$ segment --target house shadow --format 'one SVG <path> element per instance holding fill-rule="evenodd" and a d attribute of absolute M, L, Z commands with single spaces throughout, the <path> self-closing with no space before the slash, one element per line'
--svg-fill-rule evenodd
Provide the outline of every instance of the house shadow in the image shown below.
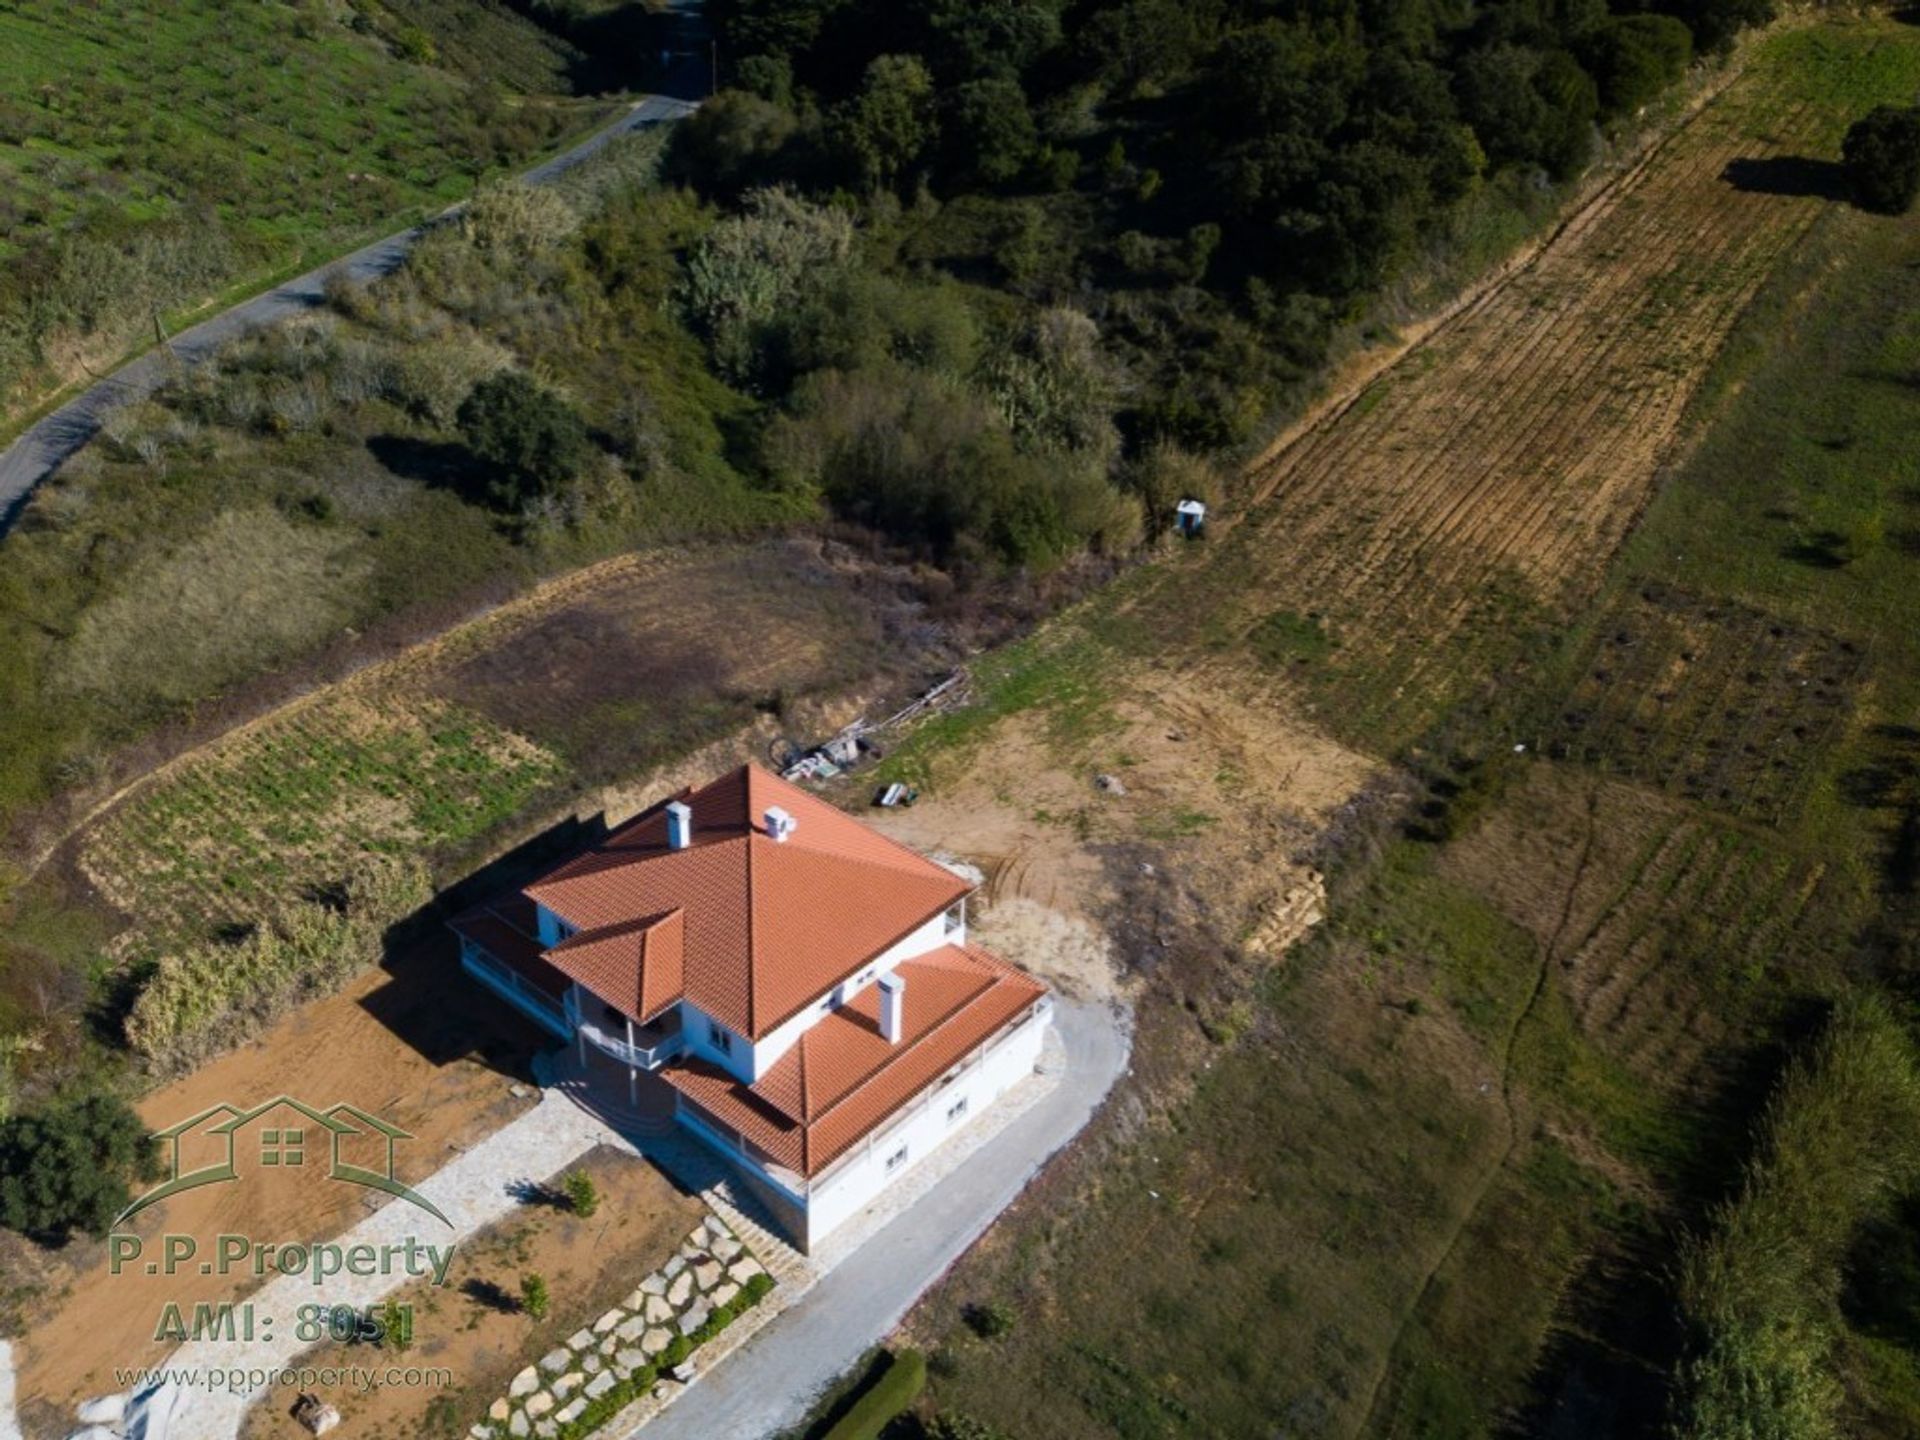
<path fill-rule="evenodd" d="M 1742 158 L 1731 161 L 1722 172 L 1722 178 L 1739 191 L 1793 197 L 1807 197 L 1843 202 L 1850 198 L 1845 169 L 1837 162 L 1805 156 L 1776 156 L 1764 158 Z"/>
<path fill-rule="evenodd" d="M 517 888 L 562 859 L 598 842 L 607 832 L 603 816 L 587 820 L 568 816 L 443 891 L 429 904 L 388 929 L 381 966 L 389 978 L 360 1001 L 365 1012 L 435 1066 L 474 1059 L 504 1075 L 532 1084 L 532 1058 L 555 1044 L 553 1036 L 469 976 L 460 966 L 458 942 L 446 925 L 448 919 L 492 896 Z"/>
<path fill-rule="evenodd" d="M 384 468 L 395 475 L 432 488 L 450 491 L 469 503 L 485 506 L 489 503 L 484 465 L 465 446 L 455 443 L 391 434 L 370 436 L 366 442 L 367 451 Z"/>

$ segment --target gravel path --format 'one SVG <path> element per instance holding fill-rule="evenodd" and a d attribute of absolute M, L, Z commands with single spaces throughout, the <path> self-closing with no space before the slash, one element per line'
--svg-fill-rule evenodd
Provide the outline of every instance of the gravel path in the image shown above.
<path fill-rule="evenodd" d="M 911 1306 L 990 1225 L 1049 1159 L 1087 1124 L 1127 1064 L 1131 1035 L 1129 1014 L 1113 1004 L 1060 999 L 1056 1003 L 1055 1023 L 1065 1049 L 1065 1074 L 1049 1094 L 982 1145 L 967 1161 L 833 1266 L 806 1295 L 636 1434 L 647 1440 L 756 1440 L 801 1420 L 814 1397 L 901 1320 Z"/>
<path fill-rule="evenodd" d="M 515 1192 L 526 1182 L 545 1182 L 598 1144 L 625 1144 L 600 1122 L 562 1096 L 548 1092 L 540 1103 L 415 1187 L 453 1222 L 451 1230 L 405 1201 L 393 1200 L 337 1240 L 341 1245 L 398 1245 L 415 1236 L 421 1245 L 445 1247 L 470 1236 L 524 1203 Z M 277 1278 L 250 1296 L 257 1327 L 270 1316 L 272 1337 L 246 1341 L 196 1341 L 181 1346 L 165 1362 L 169 1368 L 216 1368 L 227 1371 L 270 1370 L 285 1366 L 314 1342 L 297 1339 L 298 1310 L 317 1303 L 367 1307 L 407 1280 L 404 1275 L 339 1275 L 316 1287 L 305 1275 Z M 169 1440 L 232 1440 L 259 1388 L 191 1390 L 169 1434 Z"/>
<path fill-rule="evenodd" d="M 98 432 L 107 414 L 119 405 L 147 397 L 166 379 L 170 365 L 166 350 L 155 348 L 87 389 L 27 429 L 0 457 L 0 538 L 11 528 L 35 487 Z M 171 352 L 185 365 L 199 364 L 224 344 L 248 332 L 311 310 L 323 302 L 325 279 L 337 270 L 362 281 L 394 270 L 427 228 L 423 225 L 389 236 L 347 256 L 288 281 L 172 337 Z M 657 95 L 638 102 L 625 114 L 569 150 L 524 173 L 524 179 L 533 184 L 545 184 L 605 146 L 613 138 L 685 115 L 694 107 L 686 101 Z M 438 218 L 457 213 L 457 205 Z"/>

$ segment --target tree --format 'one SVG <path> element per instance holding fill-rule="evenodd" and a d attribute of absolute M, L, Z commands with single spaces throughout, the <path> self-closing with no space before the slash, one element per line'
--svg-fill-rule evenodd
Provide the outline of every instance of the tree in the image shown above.
<path fill-rule="evenodd" d="M 520 1302 L 522 1310 L 535 1321 L 543 1320 L 549 1312 L 551 1300 L 549 1289 L 544 1277 L 537 1273 L 528 1273 L 522 1276 L 520 1284 Z"/>
<path fill-rule="evenodd" d="M 1018 83 L 1000 77 L 967 82 L 950 94 L 949 118 L 942 131 L 954 188 L 964 188 L 979 182 L 995 186 L 1016 178 L 1033 154 L 1039 138 L 1025 95 Z"/>
<path fill-rule="evenodd" d="M 39 1239 L 60 1241 L 77 1229 L 101 1236 L 131 1200 L 130 1183 L 157 1179 L 160 1169 L 157 1151 L 141 1118 L 117 1096 L 93 1095 L 17 1116 L 0 1125 L 0 1225 Z"/>
<path fill-rule="evenodd" d="M 568 403 L 521 371 L 506 371 L 477 383 L 459 408 L 456 422 L 471 451 L 493 469 L 489 490 L 497 504 L 516 511 L 538 497 L 553 493 L 576 475 L 589 457 L 590 445 L 584 423 Z"/>
<path fill-rule="evenodd" d="M 1861 208 L 1888 214 L 1906 213 L 1920 190 L 1920 107 L 1899 107 L 1882 105 L 1851 125 L 1842 144 L 1843 161 L 1854 200 Z"/>
<path fill-rule="evenodd" d="M 934 138 L 934 83 L 924 63 L 914 55 L 880 55 L 869 64 L 861 90 L 840 111 L 834 127 L 841 146 L 861 180 L 871 189 L 890 188 Z"/>
<path fill-rule="evenodd" d="M 1668 15 L 1647 13 L 1616 16 L 1597 29 L 1584 45 L 1583 53 L 1597 83 L 1604 108 L 1610 114 L 1634 114 L 1681 78 L 1693 57 L 1692 37 L 1684 23 Z"/>
<path fill-rule="evenodd" d="M 798 121 L 783 105 L 743 90 L 722 90 L 674 128 L 668 169 L 675 175 L 688 179 L 705 194 L 731 195 L 756 183 L 762 183 L 775 171 L 782 151 L 794 135 Z"/>

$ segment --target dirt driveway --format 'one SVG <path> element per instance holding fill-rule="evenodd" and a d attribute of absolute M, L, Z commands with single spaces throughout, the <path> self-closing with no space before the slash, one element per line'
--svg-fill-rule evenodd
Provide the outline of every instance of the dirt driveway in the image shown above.
<path fill-rule="evenodd" d="M 527 1083 L 526 1061 L 543 1041 L 538 1032 L 463 978 L 449 943 L 433 941 L 362 977 L 343 993 L 298 1009 L 253 1042 L 145 1098 L 139 1111 L 155 1128 L 167 1127 L 221 1103 L 247 1108 L 286 1092 L 320 1110 L 349 1101 L 409 1133 L 395 1145 L 395 1174 L 414 1183 L 531 1106 L 538 1094 Z M 158 1362 L 174 1345 L 153 1335 L 165 1304 L 234 1299 L 258 1282 L 188 1272 L 147 1276 L 134 1266 L 112 1276 L 105 1243 L 81 1238 L 52 1256 L 20 1246 L 19 1262 L 45 1286 L 15 1349 L 21 1419 L 29 1436 L 66 1434 L 75 1400 L 114 1389 L 112 1368 Z M 261 1241 L 301 1242 L 331 1237 L 362 1219 L 365 1190 L 326 1180 L 324 1168 L 249 1171 L 242 1183 L 212 1185 L 182 1194 L 133 1218 L 128 1228 L 150 1243 L 163 1234 L 189 1235 L 208 1252 L 219 1234 L 242 1234 Z"/>

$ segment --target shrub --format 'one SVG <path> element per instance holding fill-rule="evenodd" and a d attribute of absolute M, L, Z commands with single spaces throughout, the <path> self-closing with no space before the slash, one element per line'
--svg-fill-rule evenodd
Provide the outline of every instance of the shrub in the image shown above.
<path fill-rule="evenodd" d="M 381 957 L 386 927 L 425 904 L 432 892 L 425 870 L 417 862 L 382 860 L 363 863 L 346 879 L 339 907 L 310 901 L 289 903 L 237 944 L 203 944 L 162 957 L 134 1002 L 125 1022 L 126 1039 L 140 1055 L 173 1068 L 196 1062 L 232 1044 L 297 1000 L 328 992 Z"/>
<path fill-rule="evenodd" d="M 568 202 L 550 188 L 531 186 L 517 179 L 487 184 L 476 192 L 462 216 L 462 227 L 477 251 L 493 259 L 520 265 L 554 250 L 579 227 L 579 216 Z"/>
<path fill-rule="evenodd" d="M 1920 107 L 1879 106 L 1851 125 L 1844 139 L 1842 153 L 1849 186 L 1856 203 L 1862 208 L 1888 214 L 1905 214 L 1920 191 Z"/>
<path fill-rule="evenodd" d="M 981 1338 L 992 1339 L 1003 1337 L 1011 1332 L 1015 1324 L 1015 1316 L 1011 1308 L 1000 1302 L 985 1302 L 969 1306 L 964 1317 L 968 1326 Z"/>
<path fill-rule="evenodd" d="M 827 1433 L 826 1440 L 875 1440 L 890 1423 L 905 1412 L 918 1398 L 925 1386 L 926 1370 L 924 1358 L 918 1350 L 908 1349 L 895 1354 L 886 1367 L 839 1421 Z"/>
<path fill-rule="evenodd" d="M 544 1277 L 537 1273 L 527 1273 L 520 1278 L 520 1304 L 523 1311 L 531 1318 L 537 1321 L 544 1319 L 549 1312 L 551 1301 L 548 1285 Z"/>
<path fill-rule="evenodd" d="M 830 273 L 846 262 L 852 246 L 853 226 L 846 213 L 804 201 L 783 188 L 749 193 L 743 213 L 717 223 L 692 248 L 681 290 L 682 304 L 692 324 L 706 337 L 716 368 L 733 383 L 750 384 L 757 377 L 765 329 L 799 296 L 825 284 Z"/>
<path fill-rule="evenodd" d="M 1898 1021 L 1877 1000 L 1845 1000 L 1810 1053 L 1791 1067 L 1768 1106 L 1740 1193 L 1717 1211 L 1711 1231 L 1683 1248 L 1679 1296 L 1690 1334 L 1689 1354 L 1678 1375 L 1675 1435 L 1681 1440 L 1814 1440 L 1837 1435 L 1841 1391 L 1831 1350 L 1841 1324 L 1838 1305 L 1844 1256 L 1861 1222 L 1920 1178 L 1920 1069 Z"/>
<path fill-rule="evenodd" d="M 597 1211 L 600 1201 L 597 1188 L 590 1176 L 579 1170 L 567 1174 L 563 1179 L 562 1186 L 570 1208 L 575 1215 L 582 1219 L 591 1218 Z"/>
<path fill-rule="evenodd" d="M 489 488 L 493 499 L 504 508 L 519 510 L 536 497 L 556 492 L 580 471 L 591 450 L 584 422 L 566 401 L 522 372 L 508 371 L 477 383 L 459 409 L 456 421 L 469 447 L 493 472 Z"/>
<path fill-rule="evenodd" d="M 155 1180 L 161 1171 L 158 1153 L 142 1119 L 118 1097 L 96 1095 L 49 1106 L 0 1123 L 0 1224 L 34 1238 L 60 1242 L 76 1229 L 102 1236 L 131 1199 L 130 1182 Z"/>

